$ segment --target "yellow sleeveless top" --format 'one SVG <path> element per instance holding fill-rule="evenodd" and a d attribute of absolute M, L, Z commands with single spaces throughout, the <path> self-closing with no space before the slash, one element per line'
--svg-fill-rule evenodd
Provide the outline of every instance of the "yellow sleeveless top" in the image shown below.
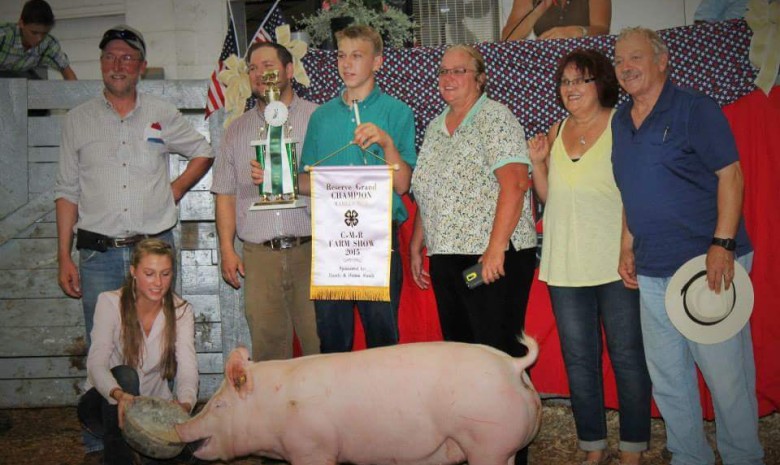
<path fill-rule="evenodd" d="M 568 157 L 562 138 L 563 125 L 552 146 L 548 172 L 548 194 L 543 219 L 543 244 L 539 278 L 550 285 L 576 287 L 600 285 L 620 280 L 617 273 L 622 223 L 622 204 L 619 191 L 614 180 L 611 161 L 612 137 L 611 120 L 594 145 L 576 162 Z"/>

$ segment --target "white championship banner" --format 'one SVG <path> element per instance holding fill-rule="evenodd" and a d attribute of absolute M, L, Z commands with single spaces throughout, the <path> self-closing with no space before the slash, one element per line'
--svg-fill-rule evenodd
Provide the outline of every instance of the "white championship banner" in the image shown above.
<path fill-rule="evenodd" d="M 359 300 L 390 301 L 389 283 L 391 250 L 392 176 L 392 167 L 385 165 L 375 166 L 335 166 L 313 167 L 310 172 L 313 246 L 310 297 L 316 300 Z"/>

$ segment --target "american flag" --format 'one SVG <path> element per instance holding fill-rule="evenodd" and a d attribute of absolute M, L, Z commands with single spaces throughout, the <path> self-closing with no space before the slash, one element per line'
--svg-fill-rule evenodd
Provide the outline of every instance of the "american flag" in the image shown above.
<path fill-rule="evenodd" d="M 224 107 L 225 99 L 225 87 L 218 81 L 217 77 L 224 67 L 223 62 L 232 54 L 238 54 L 237 41 L 233 21 L 232 12 L 229 13 L 228 29 L 219 58 L 217 67 L 210 76 L 207 97 L 207 101 L 205 118 L 207 118 L 214 112 L 219 109 Z"/>
<path fill-rule="evenodd" d="M 276 42 L 276 34 L 275 32 L 277 27 L 287 23 L 279 7 L 280 0 L 277 0 L 273 5 L 267 14 L 251 41 L 251 43 L 260 42 Z"/>

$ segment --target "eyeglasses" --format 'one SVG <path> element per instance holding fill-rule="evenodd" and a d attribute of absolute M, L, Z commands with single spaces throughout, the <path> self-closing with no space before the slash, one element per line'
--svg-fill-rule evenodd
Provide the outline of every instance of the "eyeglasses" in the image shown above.
<path fill-rule="evenodd" d="M 466 74 L 470 72 L 476 72 L 476 70 L 469 69 L 463 68 L 453 68 L 451 69 L 441 68 L 438 70 L 438 74 L 440 77 L 448 75 L 461 76 Z"/>
<path fill-rule="evenodd" d="M 577 78 L 570 80 L 563 78 L 559 83 L 559 87 L 563 88 L 571 86 L 580 86 L 592 82 L 597 79 L 592 77 L 590 78 L 585 78 L 579 77 L 581 78 Z"/>
<path fill-rule="evenodd" d="M 108 64 L 113 64 L 117 61 L 124 66 L 129 66 L 135 62 L 139 62 L 143 60 L 142 58 L 133 56 L 128 54 L 122 55 L 115 55 L 111 53 L 105 53 L 101 55 L 100 59 L 103 63 Z"/>

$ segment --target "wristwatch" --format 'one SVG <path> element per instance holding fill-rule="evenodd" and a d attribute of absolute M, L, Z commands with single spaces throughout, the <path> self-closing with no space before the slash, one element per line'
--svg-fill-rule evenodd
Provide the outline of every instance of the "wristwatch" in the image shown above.
<path fill-rule="evenodd" d="M 711 244 L 722 247 L 729 251 L 735 251 L 737 245 L 735 240 L 732 238 L 725 238 L 713 237 Z"/>

